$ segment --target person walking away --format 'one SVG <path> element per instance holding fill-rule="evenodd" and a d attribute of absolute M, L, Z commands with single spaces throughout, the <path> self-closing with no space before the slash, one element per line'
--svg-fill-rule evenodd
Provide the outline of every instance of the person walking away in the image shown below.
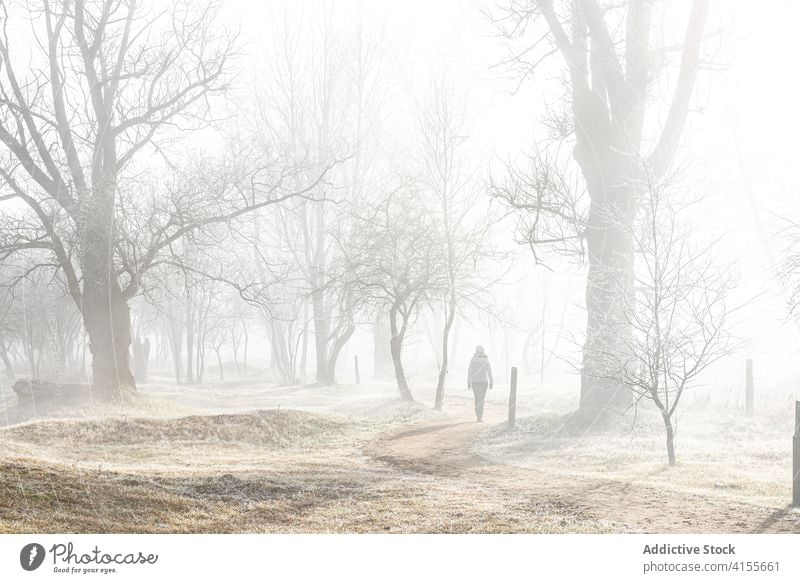
<path fill-rule="evenodd" d="M 483 347 L 484 346 L 478 345 L 470 362 L 468 370 L 468 389 L 473 391 L 475 403 L 475 411 L 478 422 L 482 422 L 484 408 L 484 404 L 487 390 L 493 388 L 493 381 L 491 365 Z"/>

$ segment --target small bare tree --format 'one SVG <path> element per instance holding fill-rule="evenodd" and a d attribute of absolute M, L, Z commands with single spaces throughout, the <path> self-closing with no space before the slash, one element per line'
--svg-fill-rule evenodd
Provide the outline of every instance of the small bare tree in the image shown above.
<path fill-rule="evenodd" d="M 432 219 L 442 245 L 443 293 L 434 309 L 441 310 L 443 318 L 440 341 L 441 348 L 434 406 L 438 411 L 443 405 L 445 384 L 450 361 L 450 334 L 458 313 L 468 308 L 492 304 L 488 291 L 497 280 L 487 267 L 501 257 L 490 242 L 490 229 L 494 222 L 481 190 L 479 178 L 469 157 L 466 114 L 466 103 L 460 99 L 451 83 L 440 81 L 433 84 L 427 101 L 419 113 L 420 141 L 418 153 L 423 194 L 429 201 Z"/>
<path fill-rule="evenodd" d="M 624 350 L 618 352 L 595 347 L 597 362 L 602 363 L 598 372 L 602 378 L 623 384 L 632 390 L 636 403 L 643 399 L 652 401 L 662 416 L 666 433 L 666 443 L 669 466 L 675 466 L 676 412 L 684 392 L 697 384 L 702 373 L 711 365 L 730 352 L 732 346 L 725 326 L 731 312 L 726 296 L 733 284 L 731 275 L 714 264 L 715 241 L 701 245 L 694 244 L 690 235 L 690 227 L 680 221 L 688 206 L 678 200 L 678 195 L 670 194 L 667 187 L 650 182 L 640 190 L 647 193 L 641 202 L 640 216 L 630 233 L 636 252 L 633 282 L 620 297 L 624 298 L 622 312 L 631 331 L 624 339 Z"/>
<path fill-rule="evenodd" d="M 348 267 L 345 273 L 347 284 L 362 305 L 389 319 L 390 336 L 389 343 L 396 381 L 402 398 L 411 401 L 413 397 L 407 379 L 402 357 L 405 337 L 420 309 L 436 298 L 443 297 L 446 281 L 443 253 L 445 248 L 431 214 L 415 189 L 406 181 L 376 206 L 363 209 L 355 216 L 356 220 L 346 244 L 340 247 Z"/>

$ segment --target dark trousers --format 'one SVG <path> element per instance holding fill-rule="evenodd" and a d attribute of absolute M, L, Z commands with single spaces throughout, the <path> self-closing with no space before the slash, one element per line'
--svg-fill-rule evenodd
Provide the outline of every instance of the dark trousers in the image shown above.
<path fill-rule="evenodd" d="M 488 388 L 488 382 L 471 382 L 475 401 L 475 412 L 478 421 L 481 421 L 483 416 L 485 399 Z"/>

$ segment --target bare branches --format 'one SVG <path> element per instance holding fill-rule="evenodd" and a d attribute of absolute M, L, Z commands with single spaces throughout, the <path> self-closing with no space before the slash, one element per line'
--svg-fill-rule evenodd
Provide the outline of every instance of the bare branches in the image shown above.
<path fill-rule="evenodd" d="M 409 318 L 414 315 L 419 304 L 439 295 L 438 290 L 445 288 L 446 272 L 442 263 L 443 248 L 424 205 L 416 203 L 412 191 L 402 188 L 391 193 L 370 212 L 358 217 L 359 224 L 354 230 L 354 236 L 349 249 L 343 249 L 349 270 L 352 275 L 352 282 L 366 298 L 384 309 L 393 307 Z"/>
<path fill-rule="evenodd" d="M 788 294 L 787 301 L 789 317 L 793 319 L 800 319 L 800 222 L 784 218 L 784 222 L 788 225 L 781 232 L 788 241 L 787 249 L 784 254 L 783 262 L 781 273 L 784 287 Z"/>
<path fill-rule="evenodd" d="M 703 36 L 710 0 L 694 0 L 691 9 L 685 35 L 678 79 L 673 94 L 668 114 L 657 145 L 648 158 L 648 165 L 657 176 L 666 171 L 677 148 L 688 115 L 690 103 L 700 65 L 700 52 L 703 40 Z"/>
<path fill-rule="evenodd" d="M 30 30 L 18 25 L 26 18 L 0 2 L 0 139 L 4 156 L 0 177 L 14 194 L 2 200 L 17 212 L 12 200 L 22 201 L 33 213 L 28 216 L 36 221 L 37 244 L 50 251 L 68 291 L 82 315 L 92 342 L 94 382 L 110 395 L 134 384 L 127 359 L 131 322 L 127 302 L 138 290 L 143 274 L 162 249 L 201 227 L 233 220 L 253 207 L 281 202 L 268 197 L 248 206 L 229 196 L 219 203 L 217 213 L 192 222 L 167 220 L 165 224 L 154 221 L 145 225 L 157 231 L 149 238 L 130 228 L 132 206 L 123 193 L 132 177 L 128 172 L 137 154 L 149 146 L 157 148 L 177 135 L 164 130 L 181 120 L 197 127 L 207 123 L 208 96 L 222 93 L 227 87 L 225 73 L 234 49 L 235 36 L 217 32 L 215 5 L 176 0 L 158 11 L 152 5 L 134 0 L 42 0 L 41 8 L 28 7 Z M 25 46 L 16 39 L 32 39 L 31 67 L 21 66 L 19 56 L 12 53 L 9 36 L 13 26 L 14 46 Z M 15 240 L 6 247 L 15 254 L 31 246 Z M 145 239 L 152 246 L 143 250 L 139 244 Z M 280 192 L 285 198 L 303 194 Z M 13 238 L 14 226 L 3 233 Z"/>
<path fill-rule="evenodd" d="M 12 176 L 0 167 L 0 176 L 11 189 L 13 193 L 7 199 L 17 198 L 23 201 L 29 208 L 33 210 L 49 240 L 49 245 L 58 260 L 58 264 L 65 275 L 68 293 L 78 304 L 80 301 L 80 290 L 78 276 L 71 262 L 68 251 L 56 229 L 55 212 L 52 216 L 47 213 L 42 205 L 34 197 L 27 194 Z M 8 231 L 14 232 L 13 228 Z"/>
<path fill-rule="evenodd" d="M 588 194 L 580 177 L 561 156 L 558 148 L 537 149 L 526 158 L 528 166 L 522 169 L 511 163 L 506 163 L 506 176 L 501 180 L 491 180 L 489 194 L 501 202 L 517 218 L 517 241 L 529 246 L 538 263 L 543 249 L 552 248 L 563 254 L 580 257 L 584 255 L 584 233 L 588 220 Z"/>
<path fill-rule="evenodd" d="M 700 246 L 692 242 L 689 225 L 682 224 L 681 212 L 687 205 L 669 193 L 670 186 L 656 181 L 647 173 L 647 194 L 642 210 L 631 232 L 637 261 L 630 281 L 621 280 L 625 288 L 614 294 L 624 301 L 621 312 L 630 333 L 621 339 L 622 349 L 611 351 L 597 344 L 591 347 L 593 361 L 601 363 L 590 372 L 597 377 L 623 384 L 631 389 L 638 400 L 647 399 L 653 402 L 661 413 L 667 428 L 670 465 L 674 463 L 674 415 L 684 391 L 694 387 L 705 370 L 730 352 L 732 348 L 726 327 L 731 310 L 727 301 L 727 294 L 734 285 L 729 272 L 714 265 L 714 242 Z M 610 279 L 608 285 L 620 285 L 619 279 Z"/>
<path fill-rule="evenodd" d="M 660 49 L 651 45 L 652 3 L 638 0 L 612 5 L 591 0 L 577 0 L 556 4 L 550 0 L 509 0 L 488 15 L 500 36 L 508 41 L 511 55 L 504 63 L 516 69 L 520 82 L 532 74 L 535 68 L 556 49 L 564 59 L 572 95 L 575 137 L 579 147 L 576 158 L 589 183 L 598 171 L 594 167 L 608 165 L 606 149 L 615 149 L 632 160 L 641 156 L 643 129 L 650 85 L 661 73 L 651 56 Z M 657 145 L 649 155 L 647 164 L 656 174 L 666 171 L 674 155 L 687 118 L 701 60 L 701 53 L 709 0 L 695 0 L 687 22 L 681 54 L 681 62 L 665 122 L 659 132 Z"/>

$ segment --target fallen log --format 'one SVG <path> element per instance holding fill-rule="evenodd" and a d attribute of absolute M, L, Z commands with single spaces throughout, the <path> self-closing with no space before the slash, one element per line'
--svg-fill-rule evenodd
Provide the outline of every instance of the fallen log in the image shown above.
<path fill-rule="evenodd" d="M 17 395 L 20 402 L 69 401 L 86 399 L 90 399 L 92 394 L 90 385 L 73 383 L 69 384 L 61 383 L 55 383 L 42 379 L 21 379 L 14 383 L 13 389 Z"/>

